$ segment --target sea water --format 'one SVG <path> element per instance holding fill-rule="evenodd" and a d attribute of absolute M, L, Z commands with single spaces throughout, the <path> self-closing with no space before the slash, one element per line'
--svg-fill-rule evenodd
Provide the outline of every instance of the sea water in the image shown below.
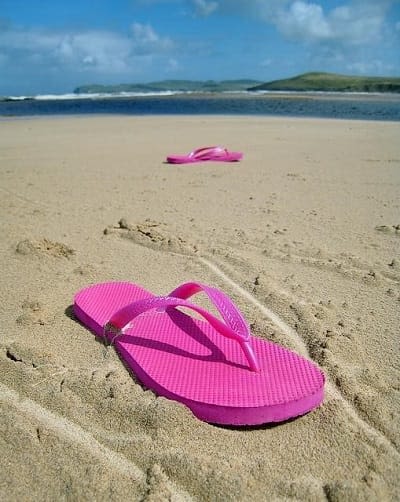
<path fill-rule="evenodd" d="M 0 99 L 0 117 L 6 117 L 56 115 L 116 114 L 125 115 L 253 115 L 347 119 L 400 121 L 400 94 L 359 94 L 337 93 L 286 93 L 272 92 L 268 93 L 202 94 L 164 92 L 155 94 L 89 95 L 80 95 L 70 94 L 61 96 L 49 95 L 30 97 L 11 97 Z"/>

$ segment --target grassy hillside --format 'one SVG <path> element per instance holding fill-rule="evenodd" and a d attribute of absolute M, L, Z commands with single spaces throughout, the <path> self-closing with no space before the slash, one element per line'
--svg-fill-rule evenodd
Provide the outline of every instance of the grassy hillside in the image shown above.
<path fill-rule="evenodd" d="M 260 83 L 260 81 L 252 80 L 234 80 L 216 81 L 212 80 L 204 81 L 178 80 L 165 80 L 163 81 L 146 83 L 142 84 L 134 84 L 104 85 L 94 84 L 77 87 L 74 92 L 79 94 L 86 93 L 110 93 L 133 92 L 150 92 L 173 91 L 211 92 L 237 91 L 246 90 L 250 87 L 253 87 Z"/>
<path fill-rule="evenodd" d="M 292 78 L 268 82 L 249 88 L 250 91 L 265 90 L 288 91 L 309 91 L 354 92 L 400 92 L 400 78 L 390 77 L 373 77 L 349 76 L 327 73 L 321 73 L 313 72 L 300 75 Z"/>

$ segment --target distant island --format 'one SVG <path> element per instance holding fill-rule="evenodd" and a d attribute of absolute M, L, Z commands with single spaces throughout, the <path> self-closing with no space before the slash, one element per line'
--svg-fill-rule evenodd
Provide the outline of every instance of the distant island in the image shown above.
<path fill-rule="evenodd" d="M 400 93 L 400 78 L 392 77 L 375 77 L 349 76 L 330 73 L 314 72 L 310 72 L 292 78 L 272 81 L 254 86 L 247 89 L 250 91 L 286 91 L 309 92 L 313 91 L 317 92 L 321 91 L 328 92 L 369 92 L 396 93 Z"/>
<path fill-rule="evenodd" d="M 400 93 L 400 78 L 394 77 L 375 77 L 353 76 L 319 72 L 310 72 L 286 79 L 276 80 L 263 83 L 257 80 L 246 79 L 217 81 L 211 80 L 204 81 L 182 80 L 166 80 L 147 83 L 134 83 L 111 85 L 94 84 L 79 86 L 74 90 L 74 94 L 106 94 L 139 93 L 182 92 L 211 93 L 249 91 L 325 92 L 359 92 Z"/>
<path fill-rule="evenodd" d="M 226 92 L 245 91 L 252 87 L 256 86 L 262 83 L 262 81 L 241 79 L 242 80 L 229 80 L 217 81 L 211 80 L 203 81 L 181 80 L 165 80 L 157 82 L 110 85 L 91 84 L 78 87 L 73 92 L 79 94 L 106 93 L 104 94 L 115 93 L 141 93 L 164 92 L 170 91 L 179 92 Z"/>

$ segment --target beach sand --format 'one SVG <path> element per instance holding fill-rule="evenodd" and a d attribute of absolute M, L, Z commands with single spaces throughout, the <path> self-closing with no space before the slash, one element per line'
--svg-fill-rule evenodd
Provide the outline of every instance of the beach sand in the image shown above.
<path fill-rule="evenodd" d="M 0 417 L 0 497 L 2 501 L 122 500 L 279 501 L 283 500 L 378 501 L 396 500 L 400 491 L 399 415 L 400 365 L 399 337 L 400 315 L 400 123 L 254 117 L 107 117 L 13 119 L 0 121 L 1 262 Z M 112 280 L 135 281 L 156 294 L 165 294 L 184 281 L 196 280 L 222 288 L 237 304 L 251 325 L 254 334 L 282 344 L 315 361 L 327 373 L 326 396 L 322 406 L 306 415 L 282 424 L 243 429 L 219 427 L 198 421 L 185 406 L 156 396 L 129 374 L 112 348 L 107 349 L 73 317 L 71 306 L 74 293 L 88 284 Z M 190 152 L 195 147 L 215 144 L 245 152 L 242 163 L 164 164 L 166 154 Z"/>

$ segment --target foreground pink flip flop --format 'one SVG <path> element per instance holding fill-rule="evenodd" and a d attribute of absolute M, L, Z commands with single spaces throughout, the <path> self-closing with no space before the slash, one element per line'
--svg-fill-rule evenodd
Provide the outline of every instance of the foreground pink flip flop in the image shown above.
<path fill-rule="evenodd" d="M 219 146 L 213 146 L 211 147 L 203 147 L 193 151 L 186 155 L 171 155 L 167 157 L 167 162 L 176 164 L 191 163 L 206 161 L 215 161 L 232 162 L 241 160 L 243 157 L 243 153 L 239 152 L 230 152 L 226 149 Z"/>
<path fill-rule="evenodd" d="M 80 321 L 105 341 L 113 344 L 124 362 L 147 388 L 151 389 L 157 394 L 185 404 L 199 419 L 212 423 L 238 425 L 252 425 L 282 421 L 307 413 L 322 402 L 324 389 L 324 375 L 313 363 L 285 348 L 266 340 L 251 336 L 247 323 L 229 298 L 217 289 L 197 283 L 185 283 L 166 296 L 155 296 L 138 285 L 126 282 L 108 282 L 87 287 L 77 293 L 74 299 L 74 313 Z M 222 320 L 200 307 L 186 300 L 199 291 L 205 292 L 220 314 Z M 205 320 L 200 320 L 180 311 L 182 307 L 198 314 Z"/>

